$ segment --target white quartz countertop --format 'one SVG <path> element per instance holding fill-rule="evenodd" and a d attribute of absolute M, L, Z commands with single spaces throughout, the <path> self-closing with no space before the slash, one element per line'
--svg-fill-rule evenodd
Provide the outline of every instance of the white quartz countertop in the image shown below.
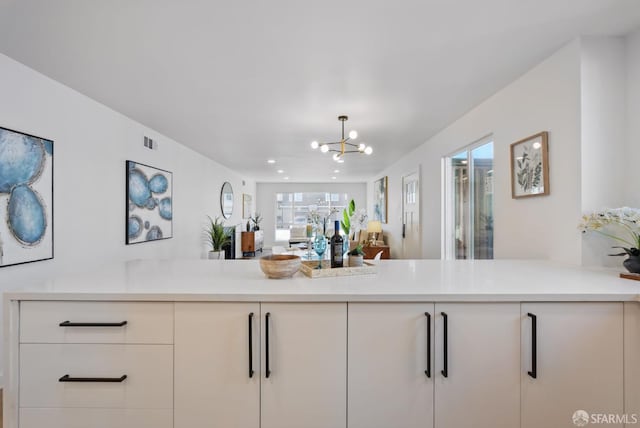
<path fill-rule="evenodd" d="M 499 301 L 640 301 L 640 281 L 619 279 L 617 269 L 589 269 L 541 261 L 505 260 L 470 261 L 410 260 L 385 260 L 378 262 L 378 273 L 371 275 L 309 279 L 300 272 L 290 279 L 275 280 L 267 279 L 261 271 L 257 260 L 234 260 L 220 261 L 198 260 L 157 260 L 153 261 L 134 261 L 111 265 L 87 274 L 68 275 L 49 280 L 38 286 L 22 287 L 16 283 L 15 291 L 5 291 L 5 300 L 89 300 L 154 301 L 260 301 L 337 302 L 446 301 L 450 302 Z"/>

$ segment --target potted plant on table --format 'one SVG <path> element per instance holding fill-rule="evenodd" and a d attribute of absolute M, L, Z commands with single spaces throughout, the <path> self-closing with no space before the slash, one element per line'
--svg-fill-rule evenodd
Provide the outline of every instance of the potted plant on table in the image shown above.
<path fill-rule="evenodd" d="M 262 221 L 262 217 L 261 214 L 256 212 L 255 217 L 251 217 L 251 221 L 253 222 L 253 230 L 256 231 L 260 230 L 260 222 Z"/>
<path fill-rule="evenodd" d="M 205 239 L 211 248 L 211 250 L 208 255 L 208 259 L 223 259 L 223 247 L 231 242 L 231 238 L 225 231 L 224 226 L 224 222 L 217 217 L 215 220 L 208 216 L 209 222 L 203 231 Z"/>
<path fill-rule="evenodd" d="M 349 262 L 349 267 L 359 267 L 363 266 L 364 261 L 364 253 L 362 244 L 358 244 L 355 248 L 348 252 Z"/>
<path fill-rule="evenodd" d="M 632 273 L 640 274 L 640 209 L 624 207 L 623 208 L 607 209 L 587 214 L 582 217 L 582 221 L 579 227 L 582 232 L 594 231 L 624 244 L 624 246 L 616 246 L 611 248 L 618 248 L 624 251 L 616 254 L 610 254 L 610 256 L 628 256 L 623 263 L 625 268 Z"/>

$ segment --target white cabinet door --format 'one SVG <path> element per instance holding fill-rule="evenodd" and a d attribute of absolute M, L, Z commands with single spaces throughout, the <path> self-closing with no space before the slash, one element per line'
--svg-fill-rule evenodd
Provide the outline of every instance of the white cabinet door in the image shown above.
<path fill-rule="evenodd" d="M 588 413 L 623 414 L 623 303 L 592 303 L 582 302 L 578 303 L 522 303 L 522 370 L 521 374 L 522 428 L 557 427 L 574 427 L 572 419 L 576 410 L 583 410 Z M 536 335 L 532 335 L 534 319 L 536 326 Z M 533 353 L 534 337 L 537 350 Z M 608 424 L 608 428 L 622 425 Z"/>
<path fill-rule="evenodd" d="M 419 303 L 357 303 L 348 305 L 348 428 L 433 428 L 433 352 L 433 304 Z"/>
<path fill-rule="evenodd" d="M 260 308 L 258 303 L 175 303 L 175 428 L 207 428 L 214 427 L 237 428 L 256 428 L 260 426 L 260 397 L 259 340 Z M 250 374 L 250 363 L 254 372 Z"/>
<path fill-rule="evenodd" d="M 640 416 L 640 303 L 632 302 L 626 302 L 624 305 L 624 361 L 625 365 L 624 369 L 625 377 L 625 414 L 632 415 Z"/>
<path fill-rule="evenodd" d="M 261 428 L 335 428 L 346 427 L 347 304 L 343 303 L 261 303 L 262 374 L 261 413 Z"/>
<path fill-rule="evenodd" d="M 520 303 L 483 303 L 455 304 L 435 304 L 436 321 L 435 330 L 436 349 L 435 398 L 435 428 L 517 428 L 520 423 L 519 401 L 520 387 Z"/>

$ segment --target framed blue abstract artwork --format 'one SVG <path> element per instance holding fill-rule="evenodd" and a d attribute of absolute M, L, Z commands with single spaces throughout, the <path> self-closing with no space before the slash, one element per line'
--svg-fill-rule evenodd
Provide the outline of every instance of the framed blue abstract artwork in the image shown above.
<path fill-rule="evenodd" d="M 53 141 L 16 131 L 0 127 L 0 267 L 52 259 L 54 254 L 53 235 Z"/>
<path fill-rule="evenodd" d="M 172 234 L 172 173 L 167 171 L 132 161 L 126 160 L 126 245 L 171 238 Z"/>

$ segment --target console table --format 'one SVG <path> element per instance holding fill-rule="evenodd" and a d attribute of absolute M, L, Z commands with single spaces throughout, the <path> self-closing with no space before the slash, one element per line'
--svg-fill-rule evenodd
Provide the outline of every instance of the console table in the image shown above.
<path fill-rule="evenodd" d="M 244 230 L 241 234 L 241 248 L 243 257 L 250 253 L 254 257 L 257 251 L 262 252 L 264 240 L 263 235 L 263 231 L 257 230 L 258 231 L 244 232 Z"/>
<path fill-rule="evenodd" d="M 364 246 L 363 249 L 364 255 L 364 259 L 373 259 L 381 250 L 382 252 L 381 259 L 390 259 L 390 247 L 387 245 L 380 246 Z"/>

